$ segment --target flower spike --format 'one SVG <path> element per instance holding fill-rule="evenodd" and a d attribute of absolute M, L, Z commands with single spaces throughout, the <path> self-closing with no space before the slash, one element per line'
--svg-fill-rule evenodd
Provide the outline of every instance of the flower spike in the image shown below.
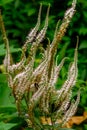
<path fill-rule="evenodd" d="M 36 38 L 36 42 L 39 43 L 42 41 L 45 36 L 48 26 L 48 19 L 50 7 L 50 6 L 49 4 L 48 8 L 45 21 L 45 24 L 43 28 L 37 36 Z"/>

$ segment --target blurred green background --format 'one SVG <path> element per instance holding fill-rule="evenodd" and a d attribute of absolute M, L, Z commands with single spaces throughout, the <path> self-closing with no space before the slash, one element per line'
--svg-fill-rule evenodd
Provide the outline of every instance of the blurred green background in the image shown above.
<path fill-rule="evenodd" d="M 48 42 L 47 38 L 49 37 L 50 41 L 52 41 L 54 35 L 54 31 L 56 26 L 57 21 L 60 19 L 62 20 L 64 15 L 64 12 L 71 6 L 72 0 L 0 0 L 0 7 L 5 25 L 7 34 L 10 44 L 10 49 L 16 63 L 19 59 L 19 56 L 21 49 L 20 49 L 26 39 L 26 36 L 35 25 L 37 20 L 38 12 L 40 4 L 41 2 L 43 5 L 41 17 L 41 28 L 43 27 L 47 9 L 49 2 L 51 6 L 49 18 L 49 25 L 48 30 L 44 41 L 41 43 L 45 48 Z M 59 57 L 58 60 L 60 61 L 64 56 L 68 56 L 70 58 L 69 62 L 73 60 L 74 50 L 76 45 L 76 41 L 77 41 L 76 37 L 79 36 L 78 60 L 78 66 L 79 70 L 78 73 L 78 78 L 74 92 L 74 96 L 76 95 L 76 91 L 80 88 L 82 88 L 81 96 L 81 100 L 78 108 L 77 115 L 82 115 L 84 111 L 87 111 L 87 0 L 77 0 L 77 5 L 75 14 L 68 28 L 65 36 L 64 36 L 62 41 L 58 47 L 58 53 Z M 18 117 L 17 116 L 16 110 L 14 102 L 12 98 L 12 96 L 10 96 L 11 91 L 7 86 L 7 81 L 5 73 L 4 75 L 3 61 L 5 54 L 5 49 L 0 31 L 0 122 L 0 130 L 10 130 L 14 128 L 16 130 L 20 128 L 20 130 L 23 129 L 19 126 L 21 126 L 23 120 L 21 118 L 17 123 L 16 121 Z M 64 81 L 66 77 L 67 71 L 66 67 L 67 69 L 68 62 L 66 62 L 66 64 L 63 68 L 61 72 L 60 78 L 58 84 L 59 87 Z M 76 126 L 74 127 L 78 130 L 87 130 L 87 121 L 86 121 L 81 124 L 81 125 L 77 127 Z M 7 121 L 7 119 L 8 117 L 10 121 Z M 39 55 L 37 57 L 39 60 Z M 8 122 L 6 124 L 5 121 L 6 121 Z"/>

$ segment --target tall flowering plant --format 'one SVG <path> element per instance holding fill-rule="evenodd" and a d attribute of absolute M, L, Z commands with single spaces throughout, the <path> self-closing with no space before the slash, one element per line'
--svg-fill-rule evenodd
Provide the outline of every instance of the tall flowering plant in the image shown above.
<path fill-rule="evenodd" d="M 59 90 L 55 89 L 55 85 L 58 79 L 60 71 L 62 68 L 66 59 L 68 59 L 66 57 L 62 59 L 60 63 L 57 65 L 55 61 L 55 58 L 57 51 L 58 44 L 61 42 L 63 36 L 64 36 L 68 26 L 75 12 L 76 2 L 76 0 L 73 0 L 72 5 L 68 10 L 66 10 L 64 17 L 61 24 L 58 29 L 59 21 L 57 23 L 52 43 L 49 42 L 49 43 L 46 49 L 43 48 L 43 56 L 41 60 L 41 61 L 37 67 L 34 67 L 36 57 L 36 53 L 47 31 L 48 25 L 48 20 L 50 5 L 48 7 L 45 22 L 44 27 L 38 32 L 40 26 L 42 5 L 40 5 L 40 7 L 36 26 L 34 27 L 28 35 L 26 39 L 25 43 L 22 48 L 22 50 L 20 62 L 16 63 L 16 64 L 12 62 L 10 51 L 8 38 L 7 38 L 1 14 L 0 15 L 0 26 L 2 33 L 6 49 L 6 54 L 4 60 L 4 65 L 6 69 L 8 80 L 8 86 L 12 89 L 12 93 L 15 99 L 15 101 L 19 115 L 23 116 L 27 122 L 29 128 L 37 129 L 58 129 L 59 127 L 63 127 L 66 123 L 75 113 L 80 100 L 80 91 L 78 91 L 77 98 L 75 102 L 71 101 L 72 93 L 72 89 L 76 82 L 78 73 L 77 60 L 77 54 L 78 42 L 75 50 L 73 62 L 72 61 L 71 65 L 68 70 L 67 78 Z M 47 128 L 45 124 L 41 121 L 41 117 L 43 117 L 43 115 L 45 119 L 50 118 L 50 123 L 47 124 Z M 37 118 L 35 114 L 35 109 L 38 109 L 39 115 L 37 120 Z M 29 43 L 31 45 L 28 56 L 26 53 L 28 51 L 28 47 Z M 25 110 L 23 109 L 22 108 L 22 102 L 25 102 Z"/>

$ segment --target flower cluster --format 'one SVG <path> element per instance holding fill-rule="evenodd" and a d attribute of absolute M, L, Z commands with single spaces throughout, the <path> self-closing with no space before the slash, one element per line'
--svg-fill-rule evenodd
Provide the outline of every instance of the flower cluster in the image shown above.
<path fill-rule="evenodd" d="M 0 15 L 1 31 L 2 29 L 3 38 L 6 48 L 6 55 L 4 61 L 4 66 L 6 67 L 6 71 L 8 75 L 8 79 L 9 87 L 11 87 L 13 95 L 14 96 L 17 107 L 19 114 L 23 114 L 25 110 L 24 116 L 24 118 L 27 114 L 27 119 L 28 125 L 34 128 L 37 126 L 37 122 L 35 120 L 35 110 L 37 107 L 40 113 L 40 118 L 41 116 L 50 117 L 51 119 L 51 125 L 58 123 L 60 123 L 56 120 L 61 120 L 61 124 L 63 126 L 75 113 L 80 100 L 80 91 L 78 91 L 77 98 L 75 102 L 71 102 L 72 92 L 72 88 L 75 84 L 77 79 L 78 72 L 77 61 L 77 52 L 78 44 L 75 50 L 74 59 L 70 67 L 69 68 L 66 81 L 64 83 L 58 91 L 55 87 L 56 82 L 57 82 L 60 71 L 62 68 L 66 59 L 68 58 L 64 57 L 58 66 L 55 61 L 55 56 L 57 51 L 57 47 L 58 45 L 61 41 L 63 36 L 64 36 L 68 26 L 73 16 L 75 11 L 76 2 L 77 1 L 73 0 L 71 8 L 68 9 L 65 13 L 62 23 L 58 30 L 59 21 L 57 24 L 55 31 L 53 40 L 51 44 L 49 43 L 46 49 L 43 49 L 43 57 L 41 61 L 37 67 L 34 67 L 36 57 L 36 53 L 38 49 L 40 44 L 45 36 L 48 26 L 48 20 L 50 5 L 48 7 L 44 26 L 40 32 L 38 32 L 40 24 L 42 4 L 40 7 L 36 26 L 34 27 L 28 35 L 26 39 L 25 43 L 22 48 L 22 52 L 20 61 L 16 64 L 12 63 L 11 61 L 11 57 L 8 40 L 6 36 L 4 25 L 2 21 L 2 17 Z M 23 109 L 21 109 L 21 105 L 22 101 L 25 101 L 25 108 L 26 108 L 23 112 Z M 26 54 L 28 47 L 29 43 L 31 45 L 28 57 Z M 42 125 L 38 126 L 42 128 Z"/>

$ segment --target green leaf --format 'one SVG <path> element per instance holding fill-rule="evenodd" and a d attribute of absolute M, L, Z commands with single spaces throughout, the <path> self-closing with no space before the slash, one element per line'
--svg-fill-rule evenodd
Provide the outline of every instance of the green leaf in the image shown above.
<path fill-rule="evenodd" d="M 0 74 L 0 83 L 7 83 L 7 78 L 5 74 Z"/>
<path fill-rule="evenodd" d="M 16 107 L 12 106 L 7 106 L 9 107 L 5 106 L 0 106 L 0 113 L 11 113 L 9 114 L 16 112 Z"/>
<path fill-rule="evenodd" d="M 0 122 L 0 130 L 9 130 L 14 127 L 18 125 L 17 123 L 8 123 Z"/>
<path fill-rule="evenodd" d="M 80 45 L 79 49 L 87 49 L 87 41 L 85 39 Z"/>
<path fill-rule="evenodd" d="M 86 35 L 87 33 L 87 28 L 85 27 L 81 27 L 79 30 L 79 34 L 82 35 Z"/>
<path fill-rule="evenodd" d="M 41 124 L 39 119 L 38 118 L 34 118 L 35 121 L 37 125 L 41 128 L 43 127 Z"/>
<path fill-rule="evenodd" d="M 15 53 L 21 51 L 21 48 L 14 48 L 14 46 L 11 46 L 10 48 L 10 52 L 13 53 Z"/>
<path fill-rule="evenodd" d="M 10 114 L 6 113 L 1 113 L 0 116 L 0 121 L 6 121 L 7 122 L 9 118 L 9 121 L 16 118 L 17 120 L 17 113 L 12 114 L 8 113 Z"/>
<path fill-rule="evenodd" d="M 0 47 L 0 56 L 6 55 L 5 54 L 4 44 L 1 44 Z"/>
<path fill-rule="evenodd" d="M 1 44 L 0 47 L 0 56 L 2 56 L 6 54 L 6 49 L 4 48 L 4 44 Z M 14 48 L 14 46 L 11 46 L 10 48 L 10 52 L 13 53 L 15 53 L 21 51 L 21 49 L 19 48 Z"/>
<path fill-rule="evenodd" d="M 0 107 L 3 106 L 14 106 L 13 102 L 11 101 L 13 100 L 10 96 L 11 90 L 8 86 L 7 79 L 5 78 L 7 78 L 5 74 L 0 74 Z"/>
<path fill-rule="evenodd" d="M 0 3 L 0 5 L 4 5 L 9 3 L 13 1 L 14 0 L 1 0 Z"/>
<path fill-rule="evenodd" d="M 33 8 L 27 12 L 29 17 L 30 16 L 31 16 L 37 11 Z"/>

